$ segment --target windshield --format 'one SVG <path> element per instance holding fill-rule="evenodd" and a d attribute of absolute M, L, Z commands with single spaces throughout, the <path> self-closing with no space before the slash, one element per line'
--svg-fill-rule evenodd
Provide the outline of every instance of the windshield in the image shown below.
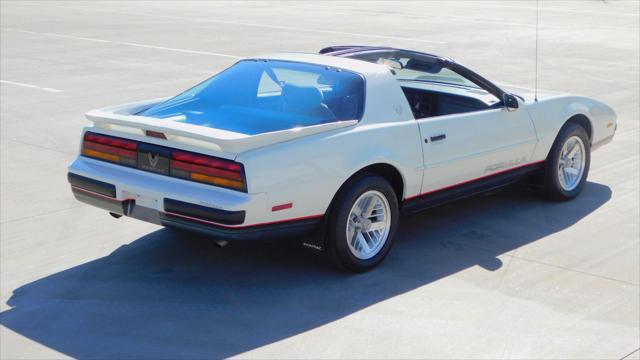
<path fill-rule="evenodd" d="M 325 66 L 285 61 L 263 60 L 242 60 L 228 69 L 175 97 L 143 111 L 139 115 L 159 118 L 178 117 L 176 121 L 251 135 L 344 120 L 359 120 L 362 115 L 364 99 L 364 78 L 356 73 Z"/>
<path fill-rule="evenodd" d="M 348 57 L 389 66 L 397 80 L 402 81 L 417 81 L 437 83 L 479 89 L 480 87 L 468 79 L 449 69 L 442 67 L 437 58 L 423 54 L 419 54 L 408 51 L 400 50 L 384 50 L 358 53 L 346 56 Z"/>

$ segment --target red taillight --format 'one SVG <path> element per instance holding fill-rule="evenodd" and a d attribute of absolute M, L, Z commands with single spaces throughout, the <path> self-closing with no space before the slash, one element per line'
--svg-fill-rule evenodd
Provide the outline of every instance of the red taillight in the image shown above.
<path fill-rule="evenodd" d="M 123 148 L 131 150 L 137 150 L 137 142 L 133 141 L 102 135 L 94 134 L 96 133 L 86 132 L 84 139 L 86 141 L 94 142 L 115 147 Z"/>
<path fill-rule="evenodd" d="M 178 177 L 216 185 L 243 191 L 246 190 L 242 165 L 232 161 L 186 152 L 174 150 L 172 153 L 171 166 L 171 175 Z"/>
<path fill-rule="evenodd" d="M 242 164 L 232 161 L 169 148 L 162 146 L 99 134 L 86 131 L 83 141 L 81 154 L 84 156 L 138 168 L 144 170 L 228 188 L 241 191 L 246 191 L 246 184 Z M 165 161 L 163 171 L 158 171 L 158 163 L 151 165 L 146 163 L 146 157 L 152 155 L 166 160 L 170 153 L 169 170 Z M 141 154 L 141 162 L 138 163 L 138 154 Z"/>
<path fill-rule="evenodd" d="M 137 162 L 137 143 L 129 140 L 88 132 L 85 132 L 82 150 L 82 155 L 90 157 L 131 166 L 136 166 Z"/>
<path fill-rule="evenodd" d="M 241 170 L 241 164 L 230 161 L 214 158 L 197 154 L 190 153 L 181 151 L 173 151 L 172 155 L 172 159 L 182 161 L 189 163 L 200 165 L 237 172 Z"/>

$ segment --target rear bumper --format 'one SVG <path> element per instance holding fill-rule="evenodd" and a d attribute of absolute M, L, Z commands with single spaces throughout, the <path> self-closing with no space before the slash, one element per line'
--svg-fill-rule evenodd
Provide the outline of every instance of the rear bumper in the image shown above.
<path fill-rule="evenodd" d="M 160 213 L 160 223 L 165 226 L 197 232 L 219 239 L 232 241 L 241 240 L 254 240 L 301 237 L 310 236 L 319 228 L 321 221 L 319 217 L 289 221 L 271 224 L 252 226 L 237 228 L 226 228 L 182 218 Z"/>
<path fill-rule="evenodd" d="M 310 235 L 317 229 L 322 221 L 322 215 L 278 219 L 260 218 L 269 207 L 265 194 L 250 194 L 224 189 L 214 188 L 210 186 L 141 172 L 131 169 L 90 159 L 79 157 L 69 168 L 68 179 L 73 193 L 77 200 L 114 213 L 161 225 L 199 232 L 224 240 L 257 240 L 267 238 L 302 236 Z"/>

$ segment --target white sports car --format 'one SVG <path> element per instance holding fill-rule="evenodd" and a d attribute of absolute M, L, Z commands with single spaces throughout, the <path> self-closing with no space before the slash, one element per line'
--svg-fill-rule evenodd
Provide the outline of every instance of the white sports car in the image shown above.
<path fill-rule="evenodd" d="M 124 215 L 162 225 L 208 233 L 218 240 L 260 239 L 267 237 L 298 236 L 309 246 L 326 252 L 336 264 L 353 271 L 365 271 L 379 264 L 390 250 L 401 212 L 413 212 L 525 179 L 549 199 L 562 201 L 576 197 L 583 187 L 589 170 L 590 152 L 613 139 L 616 128 L 616 114 L 609 106 L 589 98 L 561 94 L 524 92 L 512 93 L 450 59 L 420 52 L 383 47 L 339 46 L 322 49 L 319 54 L 285 53 L 243 59 L 219 74 L 174 97 L 149 100 L 90 111 L 86 115 L 94 124 L 84 129 L 79 157 L 69 166 L 68 178 L 76 199 L 104 209 L 116 217 Z"/>

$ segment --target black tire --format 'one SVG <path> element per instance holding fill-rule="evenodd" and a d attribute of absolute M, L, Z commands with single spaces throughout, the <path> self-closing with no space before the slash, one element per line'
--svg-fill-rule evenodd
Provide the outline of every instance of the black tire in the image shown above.
<path fill-rule="evenodd" d="M 565 201 L 573 199 L 582 191 L 588 175 L 590 164 L 591 151 L 589 137 L 585 129 L 580 125 L 573 123 L 566 123 L 562 128 L 556 138 L 542 169 L 542 186 L 538 191 L 544 198 L 555 201 Z M 559 170 L 560 153 L 566 141 L 573 136 L 579 137 L 584 145 L 585 155 L 585 166 L 581 177 L 576 187 L 570 190 L 565 190 L 560 183 L 558 174 Z"/>
<path fill-rule="evenodd" d="M 328 218 L 325 241 L 326 254 L 334 266 L 354 272 L 364 272 L 372 269 L 381 263 L 388 253 L 394 241 L 394 236 L 398 225 L 399 215 L 398 199 L 392 187 L 386 179 L 374 174 L 364 174 L 348 182 L 337 195 L 332 204 Z M 391 219 L 389 232 L 385 242 L 376 255 L 368 259 L 360 259 L 353 255 L 348 245 L 346 231 L 349 214 L 357 199 L 363 194 L 372 190 L 381 193 L 386 199 L 389 206 Z"/>

